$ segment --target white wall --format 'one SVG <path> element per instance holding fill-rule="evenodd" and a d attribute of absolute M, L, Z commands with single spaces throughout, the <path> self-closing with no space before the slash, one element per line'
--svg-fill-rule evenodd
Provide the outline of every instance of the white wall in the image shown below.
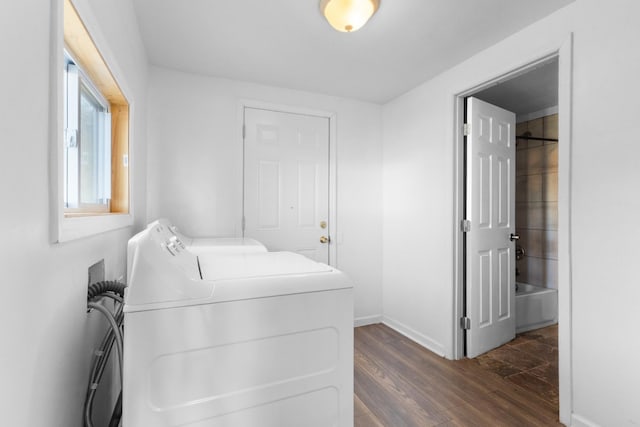
<path fill-rule="evenodd" d="M 149 142 L 149 179 L 148 218 L 168 217 L 188 236 L 239 236 L 242 199 L 242 152 L 240 104 L 242 99 L 335 113 L 337 118 L 338 246 L 338 267 L 350 275 L 355 282 L 355 316 L 362 321 L 379 319 L 381 312 L 381 266 L 382 262 L 381 213 L 381 106 L 339 98 L 191 74 L 154 67 L 150 71 L 148 136 Z"/>
<path fill-rule="evenodd" d="M 385 319 L 398 325 L 434 350 L 450 357 L 453 353 L 453 313 L 454 267 L 452 262 L 454 238 L 454 95 L 524 64 L 561 46 L 573 31 L 574 36 L 572 120 L 570 225 L 572 281 L 571 343 L 561 342 L 561 348 L 571 348 L 573 377 L 570 387 L 573 398 L 572 422 L 577 425 L 602 425 L 631 426 L 640 423 L 639 395 L 640 373 L 636 362 L 640 347 L 633 314 L 640 299 L 640 287 L 634 276 L 637 213 L 640 209 L 638 193 L 640 144 L 633 131 L 640 109 L 634 94 L 640 93 L 640 51 L 637 47 L 640 31 L 635 18 L 640 15 L 640 3 L 633 0 L 619 0 L 605 3 L 595 0 L 578 0 L 571 5 L 536 23 L 387 104 L 383 110 L 383 175 L 384 197 L 383 308 Z"/>
<path fill-rule="evenodd" d="M 123 229 L 64 244 L 51 244 L 49 225 L 49 94 L 51 5 L 59 3 L 39 0 L 22 0 L 5 4 L 0 15 L 0 55 L 3 59 L 0 69 L 0 84 L 3 100 L 0 104 L 0 139 L 2 143 L 0 193 L 2 200 L 0 262 L 3 302 L 0 312 L 0 402 L 1 424 L 9 426 L 80 426 L 82 405 L 87 384 L 91 348 L 100 337 L 95 334 L 97 329 L 86 312 L 87 267 L 104 257 L 108 279 L 124 274 L 126 243 L 133 230 Z M 105 1 L 77 0 L 82 9 L 92 13 L 120 66 L 125 72 L 137 106 L 137 128 L 132 129 L 133 156 L 138 160 L 133 197 L 135 206 L 145 208 L 145 137 L 146 57 L 139 38 L 132 8 L 128 0 Z M 137 223 L 143 223 L 145 218 L 136 218 Z"/>

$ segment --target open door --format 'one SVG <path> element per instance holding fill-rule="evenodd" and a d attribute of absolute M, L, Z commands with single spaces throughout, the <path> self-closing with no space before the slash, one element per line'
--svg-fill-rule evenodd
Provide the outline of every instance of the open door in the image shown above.
<path fill-rule="evenodd" d="M 518 237 L 515 233 L 515 114 L 470 96 L 466 102 L 467 137 L 466 142 L 466 314 L 467 320 L 466 355 L 471 358 L 499 346 L 515 337 L 515 270 L 514 242 Z"/>

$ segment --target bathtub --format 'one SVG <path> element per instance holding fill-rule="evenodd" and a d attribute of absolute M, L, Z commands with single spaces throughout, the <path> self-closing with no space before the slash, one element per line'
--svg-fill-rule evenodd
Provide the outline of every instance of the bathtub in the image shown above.
<path fill-rule="evenodd" d="M 518 283 L 516 293 L 516 333 L 523 332 L 551 325 L 557 323 L 558 315 L 558 298 L 556 289 L 546 288 L 524 283 Z"/>

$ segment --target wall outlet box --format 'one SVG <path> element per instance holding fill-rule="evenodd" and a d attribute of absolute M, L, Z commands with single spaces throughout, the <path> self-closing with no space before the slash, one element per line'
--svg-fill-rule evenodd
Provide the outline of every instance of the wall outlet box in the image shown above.
<path fill-rule="evenodd" d="M 105 281 L 105 270 L 104 259 L 101 260 L 92 265 L 88 269 L 88 285 L 98 282 Z"/>

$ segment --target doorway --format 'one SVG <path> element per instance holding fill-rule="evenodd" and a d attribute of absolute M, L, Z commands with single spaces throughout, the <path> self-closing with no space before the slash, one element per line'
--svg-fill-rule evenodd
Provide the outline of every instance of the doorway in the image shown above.
<path fill-rule="evenodd" d="M 572 41 L 570 37 L 558 50 L 493 79 L 458 93 L 455 97 L 455 157 L 456 161 L 455 212 L 456 240 L 454 250 L 455 281 L 454 332 L 454 356 L 459 359 L 465 357 L 465 343 L 464 320 L 466 297 L 464 282 L 466 274 L 464 236 L 462 221 L 465 217 L 464 184 L 464 172 L 465 168 L 463 127 L 464 121 L 464 100 L 468 97 L 509 82 L 516 82 L 517 78 L 553 62 L 557 64 L 557 82 L 554 88 L 557 99 L 557 110 L 559 119 L 558 172 L 558 290 L 559 383 L 560 419 L 563 423 L 570 420 L 572 407 L 571 388 L 571 313 L 570 200 L 571 93 L 571 63 Z M 517 97 L 517 90 L 510 95 Z M 538 82 L 538 88 L 545 83 Z"/>
<path fill-rule="evenodd" d="M 242 105 L 243 133 L 243 187 L 242 226 L 243 236 L 258 239 L 271 251 L 289 251 L 298 253 L 316 261 L 328 264 L 335 262 L 335 252 L 330 237 L 335 234 L 335 165 L 333 157 L 332 115 L 261 105 Z"/>
<path fill-rule="evenodd" d="M 471 326 L 465 330 L 465 353 L 467 357 L 474 357 L 512 340 L 516 332 L 547 326 L 557 321 L 558 205 L 558 57 L 553 57 L 508 80 L 476 92 L 465 99 L 465 160 L 466 176 L 464 188 L 466 230 L 464 235 L 466 266 L 465 291 L 465 316 Z"/>

